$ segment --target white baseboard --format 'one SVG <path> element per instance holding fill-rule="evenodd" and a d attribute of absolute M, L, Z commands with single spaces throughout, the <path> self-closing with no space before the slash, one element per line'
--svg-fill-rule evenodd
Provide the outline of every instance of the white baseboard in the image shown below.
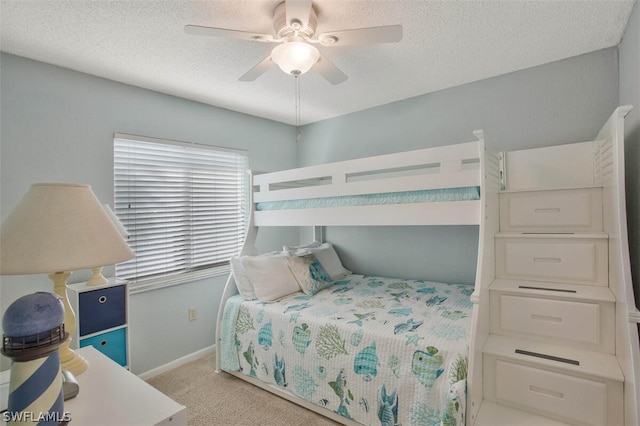
<path fill-rule="evenodd" d="M 215 352 L 215 344 L 208 347 L 202 349 L 190 354 L 153 369 L 138 375 L 142 380 L 147 380 L 168 371 L 195 360 L 202 357 L 206 356 Z"/>

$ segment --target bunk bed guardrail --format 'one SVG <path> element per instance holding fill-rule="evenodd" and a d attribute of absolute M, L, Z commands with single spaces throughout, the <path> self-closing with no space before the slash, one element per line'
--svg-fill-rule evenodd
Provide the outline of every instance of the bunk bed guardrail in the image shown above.
<path fill-rule="evenodd" d="M 477 141 L 448 146 L 423 149 L 305 167 L 253 176 L 253 191 L 254 225 L 259 226 L 374 225 L 479 224 L 481 190 L 480 171 L 484 148 L 483 131 L 474 131 Z"/>

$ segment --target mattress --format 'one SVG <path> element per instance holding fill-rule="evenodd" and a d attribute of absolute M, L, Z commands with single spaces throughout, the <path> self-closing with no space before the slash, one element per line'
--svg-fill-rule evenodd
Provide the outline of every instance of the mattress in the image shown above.
<path fill-rule="evenodd" d="M 480 188 L 476 186 L 470 187 L 451 188 L 384 193 L 364 194 L 349 196 L 340 196 L 266 202 L 256 203 L 256 210 L 260 211 L 332 207 L 358 206 L 373 205 L 396 204 L 453 201 L 476 200 L 480 200 Z"/>
<path fill-rule="evenodd" d="M 228 301 L 223 314 L 221 353 L 222 369 L 236 371 L 285 389 L 302 398 L 362 424 L 412 425 L 464 424 L 470 328 L 472 286 L 357 275 L 353 274 L 335 282 L 333 286 L 312 295 L 295 293 L 275 302 L 244 301 L 238 295 Z"/>

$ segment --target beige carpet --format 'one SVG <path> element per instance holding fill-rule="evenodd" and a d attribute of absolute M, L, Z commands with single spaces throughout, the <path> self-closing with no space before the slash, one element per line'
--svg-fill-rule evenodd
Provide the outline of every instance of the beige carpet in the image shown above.
<path fill-rule="evenodd" d="M 212 355 L 191 362 L 150 379 L 147 382 L 179 403 L 187 406 L 188 416 L 188 424 L 194 426 L 225 425 L 278 425 L 333 426 L 338 424 L 329 419 L 310 411 L 226 373 L 214 373 L 214 356 Z"/>

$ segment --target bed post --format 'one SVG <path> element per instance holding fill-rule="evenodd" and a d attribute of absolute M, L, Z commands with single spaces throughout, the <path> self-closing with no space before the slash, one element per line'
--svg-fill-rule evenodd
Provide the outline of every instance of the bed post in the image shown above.
<path fill-rule="evenodd" d="M 314 226 L 313 229 L 313 241 L 324 242 L 324 227 L 322 226 Z"/>
<path fill-rule="evenodd" d="M 596 181 L 603 186 L 603 220 L 604 230 L 609 236 L 609 285 L 616 298 L 616 356 L 624 374 L 624 390 L 625 424 L 632 425 L 640 424 L 640 346 L 638 334 L 638 325 L 640 321 L 640 312 L 635 305 L 630 266 L 625 191 L 624 130 L 624 118 L 631 110 L 632 106 L 622 106 L 617 108 L 598 134 L 594 155 Z"/>
<path fill-rule="evenodd" d="M 230 272 L 223 291 L 218 309 L 215 331 L 215 348 L 216 352 L 215 365 L 215 372 L 221 372 L 221 330 L 224 307 L 228 299 L 239 293 L 232 273 Z M 248 171 L 249 179 L 248 216 L 249 218 L 246 227 L 246 231 L 242 249 L 239 254 L 241 255 L 254 255 L 258 252 L 255 243 L 257 238 L 258 228 L 254 223 L 254 215 L 253 188 L 253 174 L 251 170 Z"/>
<path fill-rule="evenodd" d="M 489 334 L 489 286 L 495 277 L 494 242 L 494 236 L 499 227 L 499 194 L 500 184 L 499 157 L 486 149 L 483 132 L 477 130 L 474 134 L 479 140 L 479 146 L 481 194 L 482 199 L 479 226 L 478 256 L 476 271 L 475 288 L 471 298 L 474 305 L 472 314 L 469 368 L 469 374 L 467 382 L 467 398 L 466 417 L 468 425 L 472 425 L 475 420 L 483 399 L 482 385 L 482 352 L 484 343 Z"/>

